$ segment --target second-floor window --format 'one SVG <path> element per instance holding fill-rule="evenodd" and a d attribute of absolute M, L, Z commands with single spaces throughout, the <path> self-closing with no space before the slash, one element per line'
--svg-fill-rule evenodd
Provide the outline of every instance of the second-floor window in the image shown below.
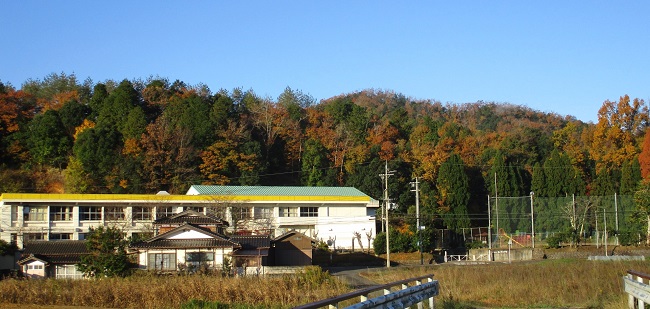
<path fill-rule="evenodd" d="M 125 214 L 124 207 L 105 207 L 104 211 L 106 220 L 124 220 L 125 218 Z"/>
<path fill-rule="evenodd" d="M 156 207 L 156 219 L 159 219 L 171 216 L 173 213 L 173 207 L 171 206 L 160 206 Z"/>
<path fill-rule="evenodd" d="M 133 207 L 132 210 L 133 220 L 147 220 L 147 221 L 152 219 L 152 208 L 150 207 Z"/>
<path fill-rule="evenodd" d="M 46 218 L 47 210 L 47 206 L 38 206 L 36 207 L 29 207 L 29 209 L 28 210 L 24 212 L 24 221 L 47 221 L 47 216 Z"/>
<path fill-rule="evenodd" d="M 254 210 L 254 218 L 257 219 L 268 219 L 273 217 L 273 208 L 269 207 L 256 207 Z"/>
<path fill-rule="evenodd" d="M 279 210 L 279 216 L 282 217 L 298 217 L 298 207 L 280 207 Z"/>
<path fill-rule="evenodd" d="M 72 219 L 73 211 L 73 207 L 71 206 L 52 206 L 50 209 L 50 220 L 53 221 L 71 221 Z"/>
<path fill-rule="evenodd" d="M 318 207 L 300 207 L 300 217 L 318 217 Z"/>
<path fill-rule="evenodd" d="M 101 220 L 102 218 L 102 207 L 98 206 L 84 206 L 80 207 L 80 219 L 83 220 L 89 221 L 90 220 Z"/>

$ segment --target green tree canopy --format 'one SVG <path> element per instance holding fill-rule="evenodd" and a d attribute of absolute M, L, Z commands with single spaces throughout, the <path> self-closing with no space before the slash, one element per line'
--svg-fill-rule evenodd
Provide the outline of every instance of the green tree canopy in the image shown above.
<path fill-rule="evenodd" d="M 86 238 L 86 247 L 88 251 L 87 255 L 82 256 L 81 261 L 77 268 L 87 276 L 96 278 L 111 277 L 124 277 L 129 274 L 131 264 L 128 259 L 126 252 L 128 242 L 124 234 L 119 228 L 98 226 L 100 227 L 90 228 Z"/>

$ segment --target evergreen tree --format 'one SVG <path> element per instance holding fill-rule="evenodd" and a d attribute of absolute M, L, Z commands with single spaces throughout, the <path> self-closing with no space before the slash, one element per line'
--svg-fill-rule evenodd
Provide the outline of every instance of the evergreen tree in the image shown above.
<path fill-rule="evenodd" d="M 40 165 L 45 164 L 62 168 L 67 162 L 67 156 L 72 146 L 72 139 L 67 135 L 63 125 L 59 117 L 59 113 L 54 110 L 47 110 L 44 114 L 36 115 L 30 123 L 27 142 L 33 162 Z"/>
<path fill-rule="evenodd" d="M 86 239 L 86 247 L 90 254 L 82 256 L 80 264 L 77 265 L 79 270 L 83 272 L 85 276 L 98 278 L 107 277 L 124 277 L 128 275 L 130 270 L 130 264 L 126 253 L 126 249 L 128 245 L 125 235 L 119 228 L 99 226 L 95 228 L 91 227 Z"/>
<path fill-rule="evenodd" d="M 635 192 L 639 182 L 642 178 L 640 165 L 638 159 L 634 159 L 630 161 L 625 161 L 623 165 L 621 170 L 620 193 L 622 195 L 630 195 Z"/>
<path fill-rule="evenodd" d="M 591 195 L 596 196 L 603 196 L 614 195 L 614 193 L 618 192 L 618 180 L 621 178 L 618 172 L 612 168 L 601 167 L 601 168 L 597 173 L 592 185 Z"/>
<path fill-rule="evenodd" d="M 470 227 L 470 222 L 467 209 L 470 197 L 469 186 L 469 181 L 466 173 L 464 169 L 464 163 L 458 154 L 452 153 L 452 155 L 441 165 L 437 180 L 437 186 L 440 197 L 439 202 L 440 208 L 445 225 L 450 229 L 456 231 L 460 231 L 461 229 Z"/>
<path fill-rule="evenodd" d="M 544 197 L 548 196 L 546 189 L 546 180 L 544 170 L 538 161 L 533 167 L 532 181 L 531 186 L 531 190 L 534 192 L 535 196 Z"/>

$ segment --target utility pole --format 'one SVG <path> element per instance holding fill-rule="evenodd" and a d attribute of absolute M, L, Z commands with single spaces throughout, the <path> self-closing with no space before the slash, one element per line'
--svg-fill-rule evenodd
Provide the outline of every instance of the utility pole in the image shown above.
<path fill-rule="evenodd" d="M 385 162 L 385 170 L 384 174 L 379 175 L 384 181 L 384 203 L 385 209 L 386 231 L 386 263 L 387 263 L 386 267 L 390 269 L 390 258 L 389 227 L 389 220 L 388 213 L 390 201 L 388 195 L 388 177 L 393 175 L 394 171 L 388 171 L 387 159 Z"/>
<path fill-rule="evenodd" d="M 488 257 L 488 261 L 492 261 L 492 234 L 491 230 L 492 226 L 491 221 L 491 212 L 490 197 L 488 194 L 487 198 L 488 212 L 488 252 L 489 256 Z"/>
<path fill-rule="evenodd" d="M 416 201 L 415 199 L 416 207 L 416 229 L 418 237 L 418 246 L 420 253 L 420 264 L 423 265 L 423 256 L 422 243 L 421 230 L 420 221 L 419 200 L 419 182 L 418 177 L 415 177 L 415 181 L 410 184 L 414 185 L 415 189 L 410 191 L 415 191 L 415 195 Z"/>
<path fill-rule="evenodd" d="M 534 216 L 533 199 L 534 193 L 532 190 L 530 193 L 531 212 L 531 237 L 532 247 L 534 250 L 535 246 L 535 241 L 534 236 L 535 232 L 534 225 Z"/>

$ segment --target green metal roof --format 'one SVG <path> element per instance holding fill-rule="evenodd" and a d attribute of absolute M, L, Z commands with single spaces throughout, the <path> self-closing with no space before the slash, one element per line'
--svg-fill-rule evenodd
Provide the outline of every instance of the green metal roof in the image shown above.
<path fill-rule="evenodd" d="M 370 197 L 354 187 L 307 187 L 285 186 L 227 186 L 205 185 L 193 185 L 190 190 L 194 189 L 201 195 L 228 195 L 239 196 L 243 195 L 248 196 L 316 196 L 359 197 L 370 198 Z"/>

